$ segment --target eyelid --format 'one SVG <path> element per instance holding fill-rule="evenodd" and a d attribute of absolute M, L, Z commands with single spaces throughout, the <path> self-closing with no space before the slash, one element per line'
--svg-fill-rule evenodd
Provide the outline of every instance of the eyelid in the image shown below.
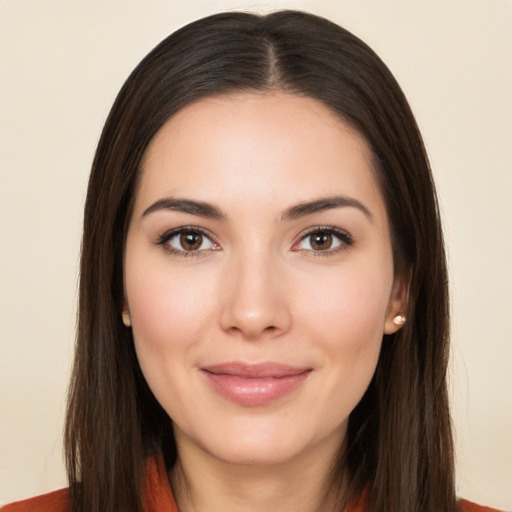
<path fill-rule="evenodd" d="M 292 250 L 301 251 L 306 251 L 316 256 L 332 254 L 346 249 L 354 244 L 353 236 L 346 230 L 333 226 L 327 226 L 321 225 L 309 228 L 298 236 L 292 247 Z M 312 249 L 301 249 L 297 247 L 301 242 L 311 235 L 320 232 L 329 234 L 334 236 L 340 240 L 340 245 L 329 249 L 316 251 Z"/>
<path fill-rule="evenodd" d="M 220 249 L 219 243 L 215 241 L 215 237 L 206 229 L 192 225 L 185 226 L 181 226 L 170 229 L 159 235 L 155 241 L 155 245 L 161 246 L 163 250 L 171 254 L 183 257 L 200 257 L 211 251 Z M 169 241 L 176 236 L 188 232 L 195 232 L 207 238 L 214 246 L 214 248 L 202 249 L 188 251 L 175 248 L 168 244 Z"/>

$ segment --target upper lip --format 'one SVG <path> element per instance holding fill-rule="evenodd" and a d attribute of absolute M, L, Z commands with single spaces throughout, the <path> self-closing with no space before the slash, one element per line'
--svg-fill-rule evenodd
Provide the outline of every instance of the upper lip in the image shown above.
<path fill-rule="evenodd" d="M 305 367 L 299 367 L 273 362 L 268 362 L 252 364 L 241 362 L 228 362 L 201 367 L 202 370 L 213 374 L 233 376 L 245 378 L 279 378 L 297 375 L 304 373 L 311 370 L 311 368 Z"/>

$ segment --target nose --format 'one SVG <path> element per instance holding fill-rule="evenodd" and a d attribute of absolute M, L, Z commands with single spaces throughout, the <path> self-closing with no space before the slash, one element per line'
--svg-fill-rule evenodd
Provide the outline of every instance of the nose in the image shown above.
<path fill-rule="evenodd" d="M 224 282 L 221 288 L 223 297 L 220 321 L 223 330 L 232 335 L 237 335 L 248 340 L 257 340 L 276 337 L 288 331 L 291 324 L 291 315 L 289 301 L 289 294 L 284 277 L 283 269 L 268 255 L 256 255 L 249 256 L 241 256 L 230 262 L 225 275 Z"/>

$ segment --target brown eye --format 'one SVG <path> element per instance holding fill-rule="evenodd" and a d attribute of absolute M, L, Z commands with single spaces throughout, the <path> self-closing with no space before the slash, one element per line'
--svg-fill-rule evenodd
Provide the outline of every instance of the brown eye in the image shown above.
<path fill-rule="evenodd" d="M 163 235 L 159 240 L 158 244 L 163 246 L 175 254 L 180 255 L 190 255 L 202 253 L 203 251 L 214 250 L 218 250 L 218 245 L 211 240 L 208 236 L 198 229 L 186 228 L 178 228 L 180 229 L 173 230 Z"/>
<path fill-rule="evenodd" d="M 186 251 L 193 251 L 198 250 L 201 246 L 203 242 L 203 237 L 202 233 L 192 232 L 181 233 L 180 240 L 180 244 L 182 249 Z"/>
<path fill-rule="evenodd" d="M 353 243 L 352 237 L 345 231 L 338 228 L 330 227 L 320 228 L 310 231 L 294 246 L 294 250 L 309 251 L 315 253 L 324 253 L 328 254 L 335 253 L 337 249 L 343 249 L 352 245 Z"/>
<path fill-rule="evenodd" d="M 318 232 L 310 235 L 310 243 L 313 250 L 319 250 L 317 251 L 327 250 L 331 248 L 333 240 L 332 234 L 323 232 Z"/>

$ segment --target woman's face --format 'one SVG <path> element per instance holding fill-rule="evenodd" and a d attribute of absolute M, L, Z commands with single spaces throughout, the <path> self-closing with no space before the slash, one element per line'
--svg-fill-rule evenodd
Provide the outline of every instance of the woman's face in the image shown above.
<path fill-rule="evenodd" d="M 125 260 L 125 323 L 132 326 L 137 355 L 144 375 L 154 395 L 173 420 L 178 448 L 188 447 L 229 463 L 279 463 L 323 447 L 331 454 L 343 443 L 348 417 L 365 392 L 375 370 L 383 335 L 397 330 L 392 320 L 403 306 L 403 286 L 394 279 L 389 227 L 384 202 L 375 180 L 366 144 L 354 131 L 316 100 L 278 92 L 270 94 L 247 93 L 208 98 L 191 104 L 172 117 L 156 135 L 145 154 L 127 237 Z"/>

